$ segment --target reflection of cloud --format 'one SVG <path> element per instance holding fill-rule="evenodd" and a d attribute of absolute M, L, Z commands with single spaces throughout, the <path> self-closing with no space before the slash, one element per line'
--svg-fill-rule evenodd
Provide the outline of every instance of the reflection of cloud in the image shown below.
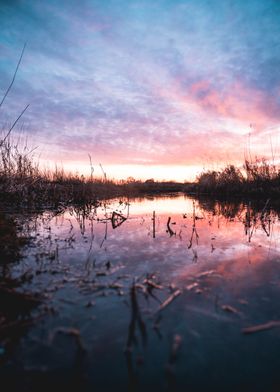
<path fill-rule="evenodd" d="M 275 263 L 279 256 L 279 250 L 271 248 L 271 243 L 274 239 L 273 234 L 269 238 L 260 226 L 256 229 L 250 243 L 244 233 L 244 224 L 236 220 L 231 222 L 218 214 L 211 217 L 211 226 L 209 226 L 208 219 L 200 220 L 196 227 L 199 234 L 199 241 L 195 248 L 199 257 L 199 264 L 193 264 L 190 263 L 183 269 L 178 277 L 178 282 L 183 282 L 192 277 L 196 276 L 203 288 L 204 280 L 199 278 L 204 274 L 207 286 L 221 285 L 221 278 L 227 283 L 233 279 L 244 277 L 249 275 L 251 284 L 255 278 L 266 281 L 267 276 L 264 277 L 260 271 L 264 268 L 267 268 L 267 273 L 273 277 L 273 270 L 271 262 Z M 215 250 L 211 253 L 211 242 Z M 192 256 L 190 253 L 188 256 L 190 261 Z"/>
<path fill-rule="evenodd" d="M 88 152 L 105 164 L 138 163 L 203 165 L 211 162 L 240 161 L 243 157 L 249 130 L 252 134 L 251 146 L 253 155 L 271 154 L 267 140 L 267 134 L 275 141 L 280 121 L 280 79 L 278 71 L 280 60 L 279 8 L 273 1 L 261 2 L 256 0 L 246 4 L 239 2 L 210 2 L 166 3 L 156 2 L 152 7 L 148 1 L 120 2 L 85 1 L 81 2 L 64 1 L 59 3 L 52 1 L 38 5 L 32 1 L 3 3 L 1 17 L 0 75 L 0 90 L 5 91 L 23 41 L 28 41 L 27 49 L 13 90 L 0 115 L 0 122 L 11 121 L 26 102 L 32 104 L 24 119 L 34 142 L 44 147 L 44 157 L 56 160 L 85 160 Z"/>

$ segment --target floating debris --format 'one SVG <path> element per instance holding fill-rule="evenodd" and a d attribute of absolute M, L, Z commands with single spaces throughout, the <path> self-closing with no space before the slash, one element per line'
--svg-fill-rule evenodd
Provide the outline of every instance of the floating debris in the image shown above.
<path fill-rule="evenodd" d="M 146 279 L 142 282 L 145 284 L 148 286 L 149 286 L 156 289 L 163 289 L 164 287 L 160 285 L 149 279 Z"/>
<path fill-rule="evenodd" d="M 178 289 L 168 297 L 160 306 L 157 311 L 157 312 L 161 311 L 165 308 L 177 297 L 182 294 L 182 291 Z"/>
<path fill-rule="evenodd" d="M 171 217 L 169 217 L 167 223 L 167 234 L 168 232 L 171 238 L 173 235 L 176 235 L 176 232 L 172 230 L 172 228 L 170 226 L 171 221 Z M 172 224 L 174 224 L 173 222 Z"/>
<path fill-rule="evenodd" d="M 186 289 L 190 291 L 191 290 L 198 287 L 198 283 L 197 282 L 193 282 L 195 283 L 189 284 L 190 285 L 186 286 Z"/>
<path fill-rule="evenodd" d="M 208 276 L 213 274 L 217 271 L 213 270 L 207 270 L 209 271 L 205 271 L 197 275 L 197 277 L 200 277 L 198 278 Z"/>
<path fill-rule="evenodd" d="M 227 312 L 236 314 L 240 314 L 240 313 L 237 309 L 230 305 L 224 304 L 226 305 L 222 305 L 221 308 L 223 310 Z"/>
<path fill-rule="evenodd" d="M 269 321 L 269 322 L 262 324 L 245 328 L 242 331 L 243 334 L 250 334 L 265 331 L 273 328 L 280 327 L 280 321 Z"/>
<path fill-rule="evenodd" d="M 127 217 L 123 216 L 122 214 L 118 213 L 115 211 L 113 211 L 111 219 L 112 227 L 114 229 L 118 227 L 127 220 Z"/>

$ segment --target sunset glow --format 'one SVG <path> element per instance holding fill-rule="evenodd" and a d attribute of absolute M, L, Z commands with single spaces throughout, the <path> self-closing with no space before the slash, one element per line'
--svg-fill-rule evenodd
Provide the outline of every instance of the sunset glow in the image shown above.
<path fill-rule="evenodd" d="M 99 163 L 103 165 L 108 177 L 118 179 L 130 177 L 137 179 L 193 180 L 202 169 L 216 168 L 232 162 L 240 167 L 246 155 L 279 159 L 280 101 L 280 78 L 279 74 L 280 54 L 280 3 L 272 0 L 234 1 L 147 1 L 103 1 L 97 0 L 36 2 L 31 0 L 1 1 L 0 24 L 0 96 L 4 94 L 11 80 L 23 45 L 27 42 L 26 50 L 13 88 L 1 110 L 0 121 L 1 130 L 11 124 L 25 105 L 30 103 L 30 107 L 15 130 L 15 137 L 22 133 L 35 146 L 43 166 L 63 165 L 64 169 L 86 174 L 90 172 L 88 153 L 91 155 L 96 176 L 101 175 Z"/>

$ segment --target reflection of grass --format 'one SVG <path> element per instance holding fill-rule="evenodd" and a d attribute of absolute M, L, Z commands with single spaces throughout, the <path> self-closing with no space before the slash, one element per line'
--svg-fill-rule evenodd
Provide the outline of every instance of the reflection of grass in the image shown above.
<path fill-rule="evenodd" d="M 270 164 L 265 158 L 259 159 L 257 158 L 253 161 L 245 160 L 242 171 L 233 165 L 229 165 L 219 171 L 212 170 L 201 173 L 198 177 L 194 189 L 198 191 L 218 195 L 235 195 L 244 194 L 260 196 L 279 196 L 280 192 L 280 170 L 274 164 Z"/>
<path fill-rule="evenodd" d="M 273 200 L 267 199 L 265 203 L 262 199 L 253 200 L 247 203 L 232 199 L 231 201 L 225 200 L 216 200 L 215 198 L 204 195 L 197 198 L 199 207 L 206 212 L 210 213 L 212 217 L 216 216 L 225 218 L 229 222 L 242 222 L 244 226 L 244 232 L 250 242 L 256 230 L 257 229 L 261 229 L 267 237 L 270 237 L 273 231 L 273 226 L 279 218 L 280 210 L 280 206 L 277 200 Z M 213 224 L 209 218 L 209 225 Z"/>
<path fill-rule="evenodd" d="M 20 257 L 20 252 L 23 245 L 27 242 L 26 237 L 19 236 L 16 224 L 11 218 L 7 218 L 4 214 L 0 213 L 0 241 L 1 245 L 0 250 L 0 347 L 3 349 L 0 357 L 0 364 L 9 356 L 9 351 L 17 340 L 21 337 L 24 332 L 33 322 L 33 318 L 31 314 L 32 310 L 42 302 L 37 297 L 31 293 L 22 292 L 17 290 L 30 279 L 32 275 L 25 273 L 17 277 L 13 277 L 10 268 L 13 262 L 17 261 Z"/>
<path fill-rule="evenodd" d="M 20 250 L 22 246 L 26 243 L 26 239 L 18 236 L 16 225 L 12 219 L 6 217 L 4 214 L 0 213 L 0 241 L 1 245 L 0 250 L 0 266 L 8 262 L 17 260 L 19 256 Z"/>

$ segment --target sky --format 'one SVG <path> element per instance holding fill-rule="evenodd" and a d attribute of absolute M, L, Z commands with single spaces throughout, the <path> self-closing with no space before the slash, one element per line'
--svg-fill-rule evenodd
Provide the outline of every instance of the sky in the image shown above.
<path fill-rule="evenodd" d="M 201 170 L 212 169 L 231 163 L 241 166 L 245 156 L 273 158 L 280 162 L 279 130 L 280 124 L 280 1 L 276 0 L 152 0 L 48 0 L 0 0 L 0 98 L 4 94 L 11 80 L 24 43 L 28 43 L 12 89 L 0 111 L 0 126 L 3 133 L 26 105 L 30 105 L 15 130 L 13 136 L 28 139 L 28 143 L 36 148 L 42 166 L 62 165 L 65 169 L 86 174 L 90 172 L 89 153 L 97 176 L 101 174 L 100 162 L 110 178 L 145 178 L 184 180 L 193 180 Z"/>

